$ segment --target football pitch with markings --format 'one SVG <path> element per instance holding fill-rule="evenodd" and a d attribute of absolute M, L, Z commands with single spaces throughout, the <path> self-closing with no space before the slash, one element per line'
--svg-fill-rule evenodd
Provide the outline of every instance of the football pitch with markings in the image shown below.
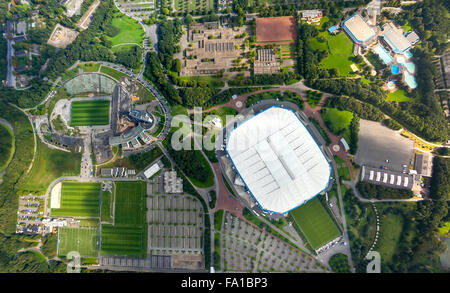
<path fill-rule="evenodd" d="M 147 248 L 147 227 L 145 210 L 146 210 L 146 182 L 115 182 L 115 200 L 114 225 L 106 224 L 102 225 L 101 250 L 101 255 L 108 256 L 134 256 L 145 257 Z"/>
<path fill-rule="evenodd" d="M 59 209 L 51 208 L 51 216 L 62 216 L 85 217 L 98 217 L 100 208 L 100 183 L 89 183 L 67 182 L 62 182 L 61 199 L 61 204 Z"/>
<path fill-rule="evenodd" d="M 104 100 L 90 100 L 88 101 L 76 101 L 72 102 L 71 107 L 71 117 L 70 126 L 86 126 L 105 125 L 109 124 L 110 105 L 110 101 Z"/>
<path fill-rule="evenodd" d="M 290 212 L 296 222 L 312 247 L 317 249 L 339 236 L 341 233 L 339 229 L 325 209 L 319 199 L 315 197 L 303 205 Z"/>
<path fill-rule="evenodd" d="M 58 256 L 66 256 L 69 252 L 74 251 L 78 252 L 82 257 L 98 257 L 99 235 L 97 227 L 81 228 L 74 228 L 62 227 L 60 229 L 59 227 Z"/>

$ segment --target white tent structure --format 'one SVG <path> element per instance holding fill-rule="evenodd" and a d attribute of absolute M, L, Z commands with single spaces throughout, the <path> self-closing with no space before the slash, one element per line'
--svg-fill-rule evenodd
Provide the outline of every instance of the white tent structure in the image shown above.
<path fill-rule="evenodd" d="M 331 167 L 321 150 L 309 132 L 293 111 L 274 106 L 258 114 L 240 125 L 230 133 L 226 150 L 234 166 L 250 192 L 262 209 L 276 213 L 283 214 L 303 204 L 327 188 L 331 173 Z"/>

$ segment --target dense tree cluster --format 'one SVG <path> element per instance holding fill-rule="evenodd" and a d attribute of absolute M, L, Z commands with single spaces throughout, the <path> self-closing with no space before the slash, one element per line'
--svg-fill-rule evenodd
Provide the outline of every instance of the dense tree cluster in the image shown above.
<path fill-rule="evenodd" d="M 161 67 L 161 64 L 157 54 L 154 52 L 148 52 L 146 60 L 147 64 L 144 75 L 146 79 L 152 82 L 156 88 L 160 91 L 162 95 L 167 98 L 169 103 L 174 104 L 181 104 L 182 100 L 178 92 L 166 77 Z"/>
<path fill-rule="evenodd" d="M 382 120 L 382 124 L 389 128 L 393 129 L 394 130 L 400 130 L 402 128 L 400 124 L 394 120 L 393 120 L 389 118 Z"/>
<path fill-rule="evenodd" d="M 386 187 L 381 185 L 377 185 L 364 182 L 358 182 L 357 187 L 358 190 L 363 197 L 371 199 L 407 199 L 413 197 L 413 194 L 411 190 L 401 189 L 397 189 Z"/>
<path fill-rule="evenodd" d="M 447 41 L 449 36 L 450 28 L 450 23 L 448 17 L 448 1 L 442 0 L 429 0 L 427 1 L 419 1 L 411 5 L 406 5 L 402 7 L 402 11 L 398 14 L 390 15 L 387 13 L 382 13 L 388 17 L 392 17 L 397 24 L 402 25 L 409 23 L 421 39 L 420 47 L 436 54 L 442 54 L 449 45 Z"/>
<path fill-rule="evenodd" d="M 377 108 L 369 104 L 365 104 L 353 98 L 341 96 L 333 96 L 328 98 L 327 102 L 326 107 L 334 108 L 351 112 L 357 115 L 363 119 L 381 122 L 384 117 L 383 113 Z"/>
<path fill-rule="evenodd" d="M 348 262 L 348 256 L 342 253 L 338 253 L 334 255 L 329 259 L 329 264 L 333 272 L 338 273 L 351 273 L 350 266 Z"/>
<path fill-rule="evenodd" d="M 354 155 L 356 155 L 358 144 L 359 123 L 359 117 L 356 115 L 354 115 L 349 127 L 350 134 L 350 138 L 349 147 L 350 148 L 349 152 Z"/>
<path fill-rule="evenodd" d="M 338 95 L 346 95 L 355 98 L 359 100 L 373 105 L 380 109 L 385 113 L 395 119 L 409 130 L 428 140 L 435 141 L 446 141 L 448 136 L 448 126 L 443 111 L 433 111 L 433 108 L 420 102 L 391 103 L 386 101 L 386 94 L 383 89 L 374 84 L 364 84 L 359 80 L 347 79 L 317 80 L 309 80 L 305 83 L 311 87 L 315 88 Z M 435 101 L 435 107 L 441 108 Z"/>
<path fill-rule="evenodd" d="M 78 60 L 85 61 L 102 61 L 115 62 L 115 55 L 110 50 L 110 49 L 101 44 L 97 35 L 107 27 L 113 16 L 114 3 L 110 0 L 106 1 L 102 1 L 94 14 L 88 29 L 81 31 L 77 38 L 63 50 L 58 51 L 54 57 L 52 58 L 48 67 L 48 78 L 55 78 L 60 75 L 70 66 Z"/>
<path fill-rule="evenodd" d="M 173 55 L 181 50 L 180 46 L 178 44 L 182 34 L 182 26 L 183 22 L 178 18 L 171 21 L 164 21 L 160 23 L 157 29 L 158 39 L 158 55 L 162 65 L 167 69 L 172 69 Z"/>
<path fill-rule="evenodd" d="M 138 68 L 141 63 L 141 62 L 143 51 L 140 46 L 134 46 L 130 48 L 129 49 L 121 50 L 116 53 L 116 61 L 121 64 L 122 64 L 127 67 L 132 68 Z"/>

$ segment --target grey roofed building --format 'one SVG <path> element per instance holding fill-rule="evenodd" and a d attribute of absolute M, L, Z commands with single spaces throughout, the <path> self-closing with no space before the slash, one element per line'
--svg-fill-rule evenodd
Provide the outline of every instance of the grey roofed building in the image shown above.
<path fill-rule="evenodd" d="M 101 170 L 101 177 L 112 177 L 113 175 L 113 169 L 111 168 L 104 168 L 102 169 Z"/>
<path fill-rule="evenodd" d="M 430 177 L 432 176 L 433 158 L 432 156 L 424 154 L 416 154 L 415 159 L 415 169 L 419 175 L 425 176 L 426 177 Z"/>
<path fill-rule="evenodd" d="M 406 38 L 410 43 L 412 45 L 416 43 L 420 40 L 420 37 L 413 31 L 411 31 L 406 34 Z"/>
<path fill-rule="evenodd" d="M 109 140 L 109 144 L 112 146 L 116 146 L 126 144 L 136 139 L 141 133 L 145 131 L 145 128 L 140 124 L 136 127 L 135 127 L 128 131 L 118 136 L 110 137 Z"/>
<path fill-rule="evenodd" d="M 407 39 L 402 33 L 403 32 L 392 23 L 388 23 L 383 26 L 383 37 L 386 42 L 393 51 L 398 54 L 402 54 L 403 53 L 407 50 L 411 48 L 411 44 Z"/>
<path fill-rule="evenodd" d="M 19 21 L 16 25 L 17 34 L 25 34 L 27 29 L 27 25 L 25 21 Z"/>
<path fill-rule="evenodd" d="M 322 11 L 318 10 L 307 10 L 302 12 L 302 18 L 311 18 L 322 17 Z"/>
<path fill-rule="evenodd" d="M 179 177 L 178 178 L 176 171 L 166 171 L 164 174 L 164 189 L 165 193 L 182 193 L 183 191 L 183 179 Z"/>
<path fill-rule="evenodd" d="M 378 185 L 382 185 L 386 187 L 411 190 L 414 184 L 414 175 L 397 172 L 376 168 L 366 166 L 362 166 L 361 179 L 362 182 L 365 182 Z"/>

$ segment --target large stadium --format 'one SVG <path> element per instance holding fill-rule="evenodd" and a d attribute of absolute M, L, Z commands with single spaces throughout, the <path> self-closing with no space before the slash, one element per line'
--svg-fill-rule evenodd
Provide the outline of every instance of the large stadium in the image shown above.
<path fill-rule="evenodd" d="M 331 172 L 331 167 L 322 151 L 307 129 L 293 111 L 280 107 L 272 106 L 249 119 L 241 124 L 230 133 L 225 149 L 234 167 L 251 195 L 263 210 L 282 215 L 305 203 L 328 188 Z"/>

